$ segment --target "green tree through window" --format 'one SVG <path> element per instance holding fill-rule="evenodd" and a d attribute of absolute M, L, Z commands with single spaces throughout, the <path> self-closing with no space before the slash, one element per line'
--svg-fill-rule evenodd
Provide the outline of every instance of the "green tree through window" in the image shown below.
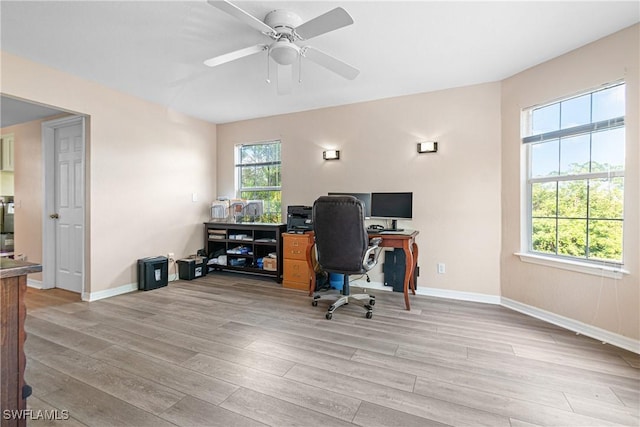
<path fill-rule="evenodd" d="M 257 220 L 261 222 L 281 222 L 281 168 L 280 141 L 273 141 L 251 144 L 241 144 L 236 146 L 236 189 L 237 197 L 248 200 L 262 200 L 264 204 L 264 214 Z"/>
<path fill-rule="evenodd" d="M 622 264 L 623 254 L 624 147 L 625 143 L 624 114 L 624 84 L 618 84 L 602 89 L 525 111 L 527 135 L 522 139 L 527 146 L 528 161 L 527 180 L 529 208 L 528 223 L 529 251 L 590 260 L 602 260 Z"/>

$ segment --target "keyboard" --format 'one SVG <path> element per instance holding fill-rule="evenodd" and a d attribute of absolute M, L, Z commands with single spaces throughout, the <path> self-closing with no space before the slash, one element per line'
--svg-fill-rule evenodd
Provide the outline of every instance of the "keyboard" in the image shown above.
<path fill-rule="evenodd" d="M 367 229 L 367 233 L 370 234 L 400 234 L 404 233 L 404 229 Z"/>

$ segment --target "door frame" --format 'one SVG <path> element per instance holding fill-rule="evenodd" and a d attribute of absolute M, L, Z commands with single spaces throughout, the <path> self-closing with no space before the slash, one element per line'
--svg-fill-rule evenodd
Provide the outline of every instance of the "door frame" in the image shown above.
<path fill-rule="evenodd" d="M 62 127 L 79 124 L 82 130 L 82 153 L 83 165 L 82 169 L 83 193 L 82 213 L 83 219 L 81 258 L 82 271 L 81 278 L 82 283 L 81 296 L 83 301 L 88 294 L 86 283 L 87 274 L 86 257 L 87 246 L 86 241 L 88 220 L 87 215 L 87 171 L 86 121 L 84 116 L 76 115 L 42 122 L 43 197 L 42 226 L 42 244 L 43 252 L 42 256 L 43 276 L 42 289 L 48 289 L 55 288 L 56 274 L 56 250 L 57 240 L 55 222 L 50 219 L 49 215 L 55 211 L 55 130 Z"/>

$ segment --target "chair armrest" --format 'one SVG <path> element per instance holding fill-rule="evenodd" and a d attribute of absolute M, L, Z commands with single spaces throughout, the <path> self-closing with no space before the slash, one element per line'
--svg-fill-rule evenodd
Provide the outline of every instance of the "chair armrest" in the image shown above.
<path fill-rule="evenodd" d="M 370 244 L 364 256 L 363 263 L 363 268 L 367 271 L 371 270 L 377 263 L 378 256 L 381 249 L 380 244 L 382 242 L 382 238 L 377 237 L 370 240 Z"/>

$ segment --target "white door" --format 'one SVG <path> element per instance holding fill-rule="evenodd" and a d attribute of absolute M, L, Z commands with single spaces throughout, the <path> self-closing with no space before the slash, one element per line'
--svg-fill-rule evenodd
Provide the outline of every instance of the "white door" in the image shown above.
<path fill-rule="evenodd" d="M 84 139 L 82 122 L 55 128 L 54 139 L 55 189 L 54 212 L 50 215 L 50 219 L 55 222 L 55 287 L 79 293 L 83 291 L 83 250 L 84 228 Z"/>

